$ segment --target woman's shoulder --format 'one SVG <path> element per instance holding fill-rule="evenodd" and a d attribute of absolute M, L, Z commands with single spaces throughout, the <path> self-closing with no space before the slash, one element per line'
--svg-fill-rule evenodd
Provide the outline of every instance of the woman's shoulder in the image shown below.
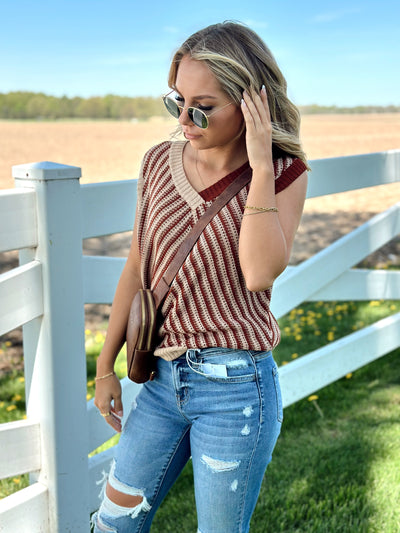
<path fill-rule="evenodd" d="M 279 193 L 287 187 L 307 170 L 307 167 L 301 159 L 295 156 L 288 154 L 280 154 L 278 158 L 274 158 L 275 189 L 275 193 Z"/>
<path fill-rule="evenodd" d="M 167 140 L 159 143 L 151 147 L 145 154 L 143 158 L 143 170 L 145 174 L 149 169 L 149 165 L 151 169 L 152 168 L 160 163 L 164 163 L 170 156 L 172 154 L 182 151 L 182 148 L 186 141 L 179 141 Z"/>
<path fill-rule="evenodd" d="M 143 160 L 147 160 L 154 157 L 159 157 L 170 149 L 171 143 L 171 141 L 164 141 L 154 145 L 148 149 L 144 156 Z"/>

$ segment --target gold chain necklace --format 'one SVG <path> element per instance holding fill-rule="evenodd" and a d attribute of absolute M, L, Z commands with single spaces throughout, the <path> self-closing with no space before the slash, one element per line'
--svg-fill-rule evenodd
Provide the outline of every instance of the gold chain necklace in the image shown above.
<path fill-rule="evenodd" d="M 205 189 L 207 188 L 203 180 L 198 168 L 198 151 L 196 152 L 195 165 L 196 171 L 200 179 L 201 183 L 203 187 L 203 189 Z"/>

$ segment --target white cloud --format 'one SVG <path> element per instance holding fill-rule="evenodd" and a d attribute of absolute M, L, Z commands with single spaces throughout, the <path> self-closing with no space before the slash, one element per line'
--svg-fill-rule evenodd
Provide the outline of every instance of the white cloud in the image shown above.
<path fill-rule="evenodd" d="M 264 29 L 268 27 L 268 23 L 266 21 L 250 19 L 248 19 L 243 21 L 246 25 L 254 29 Z"/>
<path fill-rule="evenodd" d="M 177 34 L 179 32 L 179 28 L 172 26 L 164 26 L 163 29 L 164 32 L 171 34 Z"/>
<path fill-rule="evenodd" d="M 327 12 L 318 14 L 312 17 L 311 21 L 315 23 L 324 23 L 333 21 L 361 12 L 361 8 L 350 8 L 348 9 L 344 9 Z"/>

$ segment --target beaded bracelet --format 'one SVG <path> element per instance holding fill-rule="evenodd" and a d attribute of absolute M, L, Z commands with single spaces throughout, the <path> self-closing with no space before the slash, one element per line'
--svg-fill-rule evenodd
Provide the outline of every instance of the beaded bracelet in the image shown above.
<path fill-rule="evenodd" d="M 114 375 L 115 375 L 115 372 L 113 371 L 103 376 L 97 377 L 95 377 L 95 381 L 97 381 L 105 379 Z"/>

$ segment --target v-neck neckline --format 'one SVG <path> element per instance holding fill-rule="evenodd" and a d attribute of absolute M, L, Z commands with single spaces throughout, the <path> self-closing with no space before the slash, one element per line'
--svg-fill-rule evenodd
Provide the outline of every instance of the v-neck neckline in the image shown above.
<path fill-rule="evenodd" d="M 185 172 L 183 162 L 183 153 L 188 141 L 175 141 L 171 143 L 169 160 L 170 164 L 172 179 L 179 193 L 192 209 L 195 209 L 204 203 L 211 202 L 239 175 L 249 166 L 248 161 L 243 165 L 222 178 L 207 188 L 201 191 L 197 191 L 190 182 Z"/>

